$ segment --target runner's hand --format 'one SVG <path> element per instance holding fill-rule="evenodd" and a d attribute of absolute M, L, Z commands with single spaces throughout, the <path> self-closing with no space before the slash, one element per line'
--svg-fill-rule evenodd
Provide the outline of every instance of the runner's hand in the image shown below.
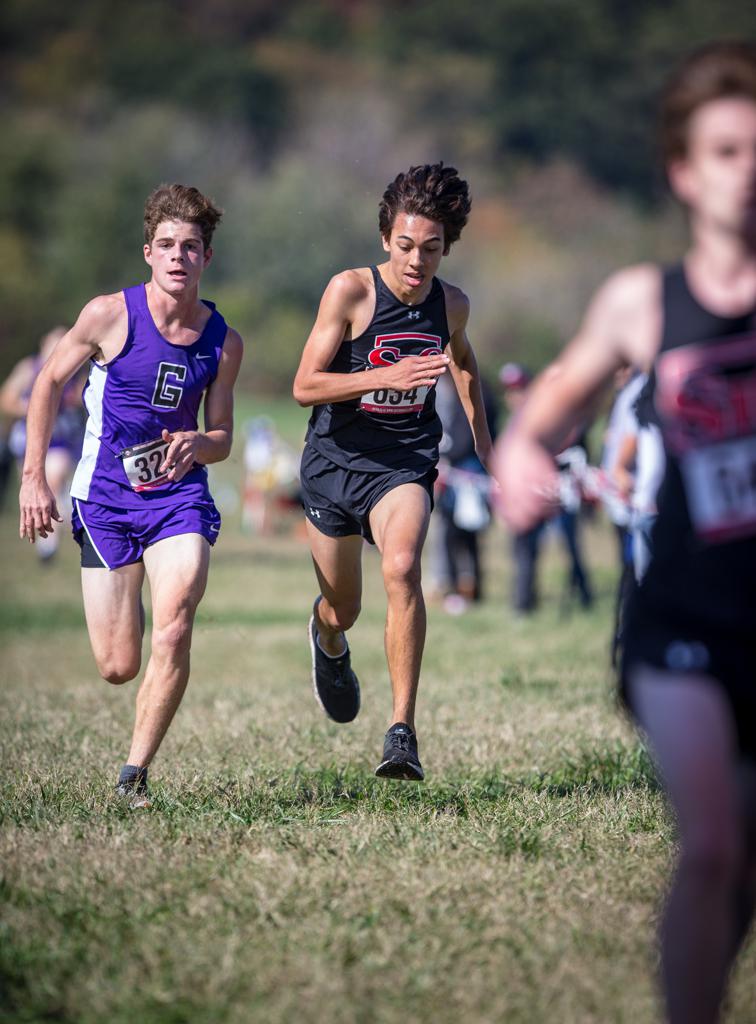
<path fill-rule="evenodd" d="M 198 459 L 200 440 L 199 431 L 182 431 L 171 433 L 166 429 L 162 429 L 162 437 L 164 441 L 170 442 L 163 465 L 159 468 L 161 472 L 167 471 L 168 480 L 176 482 L 182 479 Z"/>
<path fill-rule="evenodd" d="M 19 535 L 21 539 L 26 538 L 34 544 L 37 534 L 41 539 L 53 533 L 54 521 L 63 522 L 62 517 L 59 513 L 54 495 L 44 477 L 23 477 L 19 495 L 20 517 Z"/>
<path fill-rule="evenodd" d="M 450 360 L 446 355 L 439 354 L 428 356 L 409 356 L 398 359 L 395 363 L 390 366 L 380 367 L 370 373 L 371 389 L 375 380 L 375 386 L 401 391 L 409 391 L 417 387 L 434 385 L 438 377 L 445 372 Z"/>
<path fill-rule="evenodd" d="M 496 445 L 493 460 L 493 468 L 500 487 L 496 500 L 497 507 L 507 524 L 516 532 L 523 532 L 530 529 L 543 520 L 554 515 L 559 508 L 559 478 L 554 460 L 543 447 L 523 437 L 505 435 Z"/>

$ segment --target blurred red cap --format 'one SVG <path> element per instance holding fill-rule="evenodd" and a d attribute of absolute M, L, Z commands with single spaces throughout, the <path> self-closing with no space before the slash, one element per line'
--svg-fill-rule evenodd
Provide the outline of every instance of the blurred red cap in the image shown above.
<path fill-rule="evenodd" d="M 499 381 L 502 386 L 506 388 L 525 388 L 531 381 L 531 375 L 525 367 L 518 363 L 510 362 L 503 365 L 499 372 Z"/>

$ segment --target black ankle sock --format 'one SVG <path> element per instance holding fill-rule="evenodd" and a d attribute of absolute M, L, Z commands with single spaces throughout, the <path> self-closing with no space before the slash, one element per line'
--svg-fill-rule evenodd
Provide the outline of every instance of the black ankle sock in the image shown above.
<path fill-rule="evenodd" d="M 121 768 L 118 784 L 146 785 L 147 780 L 148 768 L 130 764 L 126 764 Z"/>

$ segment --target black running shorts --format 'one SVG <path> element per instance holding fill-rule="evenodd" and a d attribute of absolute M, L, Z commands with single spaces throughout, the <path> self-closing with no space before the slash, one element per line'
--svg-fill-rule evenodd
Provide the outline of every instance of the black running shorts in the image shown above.
<path fill-rule="evenodd" d="M 633 670 L 643 664 L 678 677 L 685 674 L 703 675 L 712 678 L 722 690 L 731 706 L 737 730 L 740 749 L 743 755 L 756 758 L 756 631 L 730 630 L 709 627 L 704 620 L 677 619 L 672 615 L 661 615 L 645 607 L 636 593 L 630 600 L 623 632 L 623 653 L 620 677 L 620 697 L 634 715 L 632 685 L 629 679 Z"/>
<path fill-rule="evenodd" d="M 421 468 L 392 469 L 377 473 L 347 470 L 323 456 L 310 445 L 305 443 L 300 470 L 300 479 L 302 502 L 306 517 L 321 532 L 331 537 L 362 536 L 370 543 L 374 543 L 369 522 L 370 512 L 380 499 L 396 487 L 409 483 L 418 483 L 429 494 L 431 510 L 433 506 L 433 485 L 438 474 L 435 468 L 429 470 L 425 462 Z"/>

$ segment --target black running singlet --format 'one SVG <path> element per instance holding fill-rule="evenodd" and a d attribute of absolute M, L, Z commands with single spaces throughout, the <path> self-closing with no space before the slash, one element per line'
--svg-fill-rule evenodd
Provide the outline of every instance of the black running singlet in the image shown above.
<path fill-rule="evenodd" d="M 435 409 L 435 387 L 425 386 L 406 391 L 378 388 L 356 399 L 314 406 L 305 441 L 331 461 L 344 468 L 369 472 L 380 472 L 396 468 L 433 469 L 438 459 L 438 447 L 443 429 Z M 385 286 L 377 267 L 371 267 L 375 288 L 375 310 L 367 329 L 356 339 L 343 341 L 327 371 L 337 373 L 353 373 L 389 365 L 406 356 L 425 356 L 442 353 L 449 340 L 444 288 L 440 281 L 434 277 L 428 297 L 414 307 L 403 303 Z"/>
<path fill-rule="evenodd" d="M 703 620 L 709 625 L 743 629 L 756 624 L 756 308 L 739 317 L 722 317 L 704 309 L 690 292 L 682 264 L 666 270 L 663 281 L 663 336 L 654 369 L 654 402 L 663 433 L 667 464 L 657 500 L 659 514 L 652 537 L 653 557 L 638 593 L 639 602 L 653 612 Z"/>

